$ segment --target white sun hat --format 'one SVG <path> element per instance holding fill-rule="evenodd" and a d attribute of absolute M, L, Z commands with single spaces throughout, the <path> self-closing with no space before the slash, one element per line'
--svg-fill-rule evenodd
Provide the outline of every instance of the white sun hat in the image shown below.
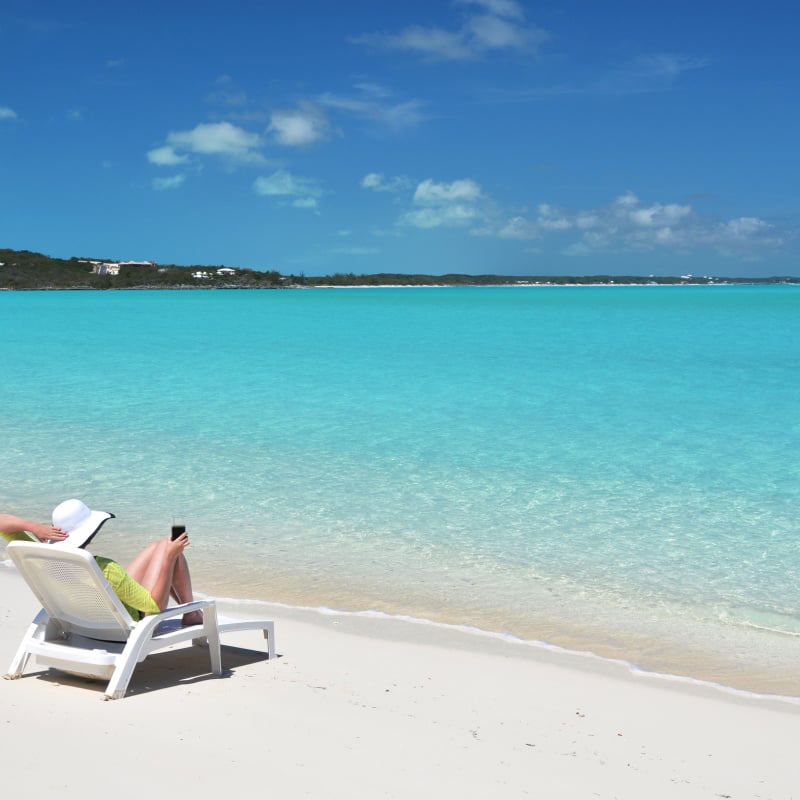
<path fill-rule="evenodd" d="M 82 501 L 75 499 L 69 499 L 59 504 L 52 512 L 52 522 L 53 526 L 60 528 L 69 534 L 65 540 L 55 542 L 50 546 L 65 548 L 80 548 L 87 544 L 100 528 L 106 520 L 115 517 L 111 512 L 95 511 L 88 508 Z"/>

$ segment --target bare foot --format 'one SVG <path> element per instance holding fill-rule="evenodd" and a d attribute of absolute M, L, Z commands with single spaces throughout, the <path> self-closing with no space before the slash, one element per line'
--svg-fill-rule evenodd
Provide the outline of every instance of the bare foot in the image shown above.
<path fill-rule="evenodd" d="M 203 615 L 201 611 L 194 611 L 183 615 L 182 619 L 182 623 L 184 626 L 201 625 L 203 624 Z"/>

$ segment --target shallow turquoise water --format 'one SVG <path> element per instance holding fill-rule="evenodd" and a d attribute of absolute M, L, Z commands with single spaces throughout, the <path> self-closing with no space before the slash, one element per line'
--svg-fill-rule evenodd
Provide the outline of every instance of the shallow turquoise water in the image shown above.
<path fill-rule="evenodd" d="M 641 287 L 398 289 L 287 291 L 0 292 L 3 327 L 0 431 L 1 506 L 43 518 L 57 502 L 72 495 L 116 514 L 94 546 L 120 559 L 139 548 L 148 534 L 165 532 L 173 512 L 188 517 L 196 584 L 231 595 L 432 617 L 619 655 L 650 667 L 696 673 L 695 663 L 713 661 L 723 682 L 736 672 L 791 672 L 800 650 L 800 557 L 798 550 L 800 419 L 800 290 L 796 287 Z"/>

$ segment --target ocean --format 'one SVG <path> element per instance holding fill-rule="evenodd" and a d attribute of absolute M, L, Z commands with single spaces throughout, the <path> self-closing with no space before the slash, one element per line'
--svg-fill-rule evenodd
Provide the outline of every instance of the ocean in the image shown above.
<path fill-rule="evenodd" d="M 190 558 L 196 590 L 239 600 L 408 617 L 437 624 L 466 626 L 528 644 L 540 642 L 626 661 L 638 669 L 703 680 L 751 691 L 800 696 L 796 666 L 800 658 L 800 286 L 729 286 L 496 287 L 260 290 L 1 292 L 3 381 L 0 387 L 0 509 L 45 520 L 56 503 L 71 496 L 116 515 L 95 538 L 92 550 L 125 562 L 152 537 L 167 535 L 172 515 L 183 515 L 191 537 Z"/>

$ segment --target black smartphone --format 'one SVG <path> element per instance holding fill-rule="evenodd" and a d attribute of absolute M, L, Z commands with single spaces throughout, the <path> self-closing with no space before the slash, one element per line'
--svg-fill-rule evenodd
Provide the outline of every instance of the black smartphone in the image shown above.
<path fill-rule="evenodd" d="M 171 530 L 171 539 L 174 541 L 182 534 L 186 531 L 186 526 L 181 524 L 182 525 L 172 525 Z"/>

